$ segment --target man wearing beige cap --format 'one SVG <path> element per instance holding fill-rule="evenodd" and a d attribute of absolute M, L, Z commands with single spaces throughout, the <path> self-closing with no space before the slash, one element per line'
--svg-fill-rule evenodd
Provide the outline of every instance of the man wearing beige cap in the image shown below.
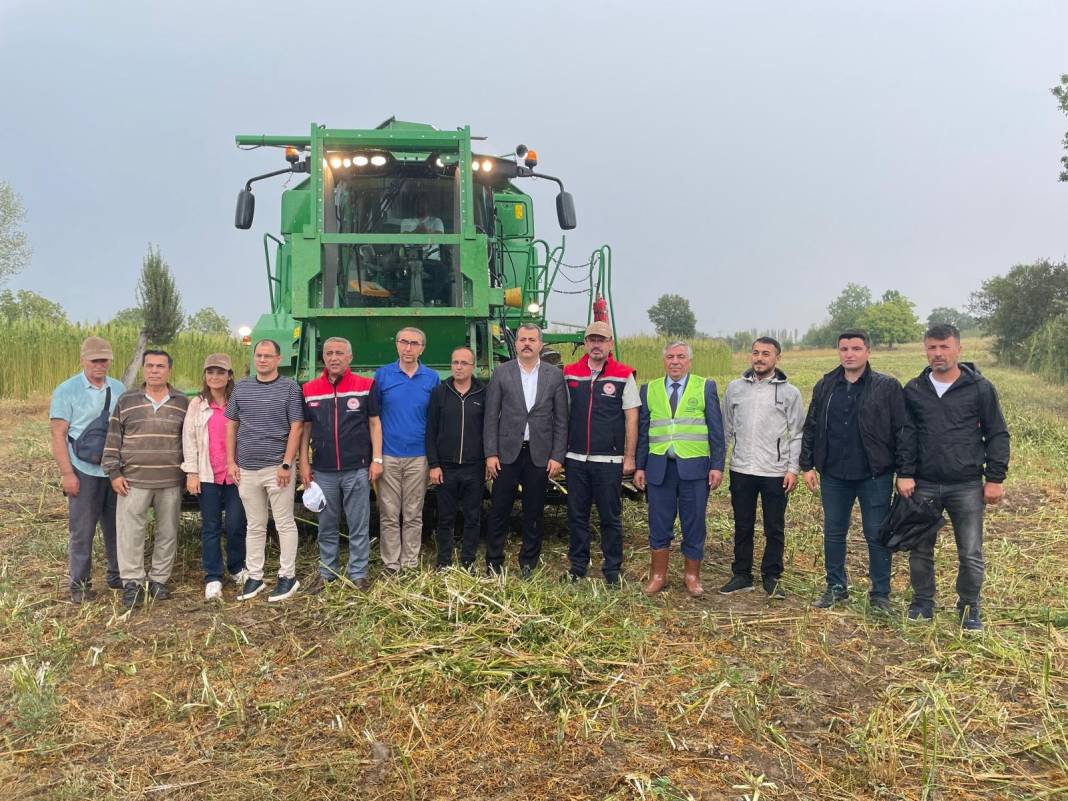
<path fill-rule="evenodd" d="M 85 339 L 80 350 L 81 371 L 59 385 L 52 395 L 50 410 L 52 452 L 60 471 L 63 491 L 68 500 L 69 528 L 69 587 L 73 603 L 81 603 L 94 597 L 91 587 L 91 557 L 93 539 L 98 523 L 102 531 L 107 564 L 106 581 L 111 589 L 121 589 L 116 546 L 116 496 L 100 464 L 109 418 L 125 388 L 120 381 L 107 375 L 114 356 L 108 340 L 93 336 Z"/>
<path fill-rule="evenodd" d="M 585 577 L 590 561 L 590 515 L 593 504 L 597 505 L 603 562 L 601 571 L 609 587 L 619 587 L 623 555 L 621 488 L 623 475 L 634 473 L 640 399 L 632 368 L 615 360 L 612 355 L 613 333 L 607 322 L 595 321 L 587 327 L 584 339 L 586 356 L 563 369 L 570 407 L 566 469 L 568 487 L 569 549 L 570 568 L 565 580 L 576 581 Z"/>

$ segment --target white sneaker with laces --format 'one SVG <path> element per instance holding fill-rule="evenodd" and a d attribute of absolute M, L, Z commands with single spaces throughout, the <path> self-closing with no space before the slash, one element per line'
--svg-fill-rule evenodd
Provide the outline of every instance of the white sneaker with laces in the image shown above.
<path fill-rule="evenodd" d="M 247 569 L 242 569 L 236 574 L 231 575 L 231 579 L 240 587 L 244 585 L 244 583 L 248 577 L 248 573 Z"/>
<path fill-rule="evenodd" d="M 219 581 L 211 581 L 206 584 L 205 589 L 205 600 L 222 599 L 222 583 Z"/>

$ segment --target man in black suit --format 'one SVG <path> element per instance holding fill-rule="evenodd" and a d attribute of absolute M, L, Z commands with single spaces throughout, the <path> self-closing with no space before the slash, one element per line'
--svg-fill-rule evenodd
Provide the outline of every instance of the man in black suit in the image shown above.
<path fill-rule="evenodd" d="M 558 367 L 541 362 L 542 337 L 540 327 L 525 323 L 517 329 L 516 344 L 517 359 L 505 363 L 495 371 L 487 391 L 484 428 L 484 445 L 488 478 L 494 479 L 488 523 L 487 565 L 491 572 L 499 573 L 503 563 L 508 520 L 518 489 L 522 485 L 522 544 L 518 560 L 523 578 L 529 577 L 537 566 L 541 552 L 543 507 L 549 480 L 560 472 L 566 453 L 568 417 L 568 400 L 562 372 Z"/>

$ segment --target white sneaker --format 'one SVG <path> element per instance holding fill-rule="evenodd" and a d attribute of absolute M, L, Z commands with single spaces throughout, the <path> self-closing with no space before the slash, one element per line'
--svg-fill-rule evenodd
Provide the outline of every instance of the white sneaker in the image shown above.
<path fill-rule="evenodd" d="M 211 581 L 206 584 L 205 589 L 205 600 L 222 599 L 222 583 L 219 581 Z"/>
<path fill-rule="evenodd" d="M 231 578 L 239 587 L 242 586 L 248 577 L 248 573 L 247 569 L 242 569 L 236 574 L 231 575 Z"/>

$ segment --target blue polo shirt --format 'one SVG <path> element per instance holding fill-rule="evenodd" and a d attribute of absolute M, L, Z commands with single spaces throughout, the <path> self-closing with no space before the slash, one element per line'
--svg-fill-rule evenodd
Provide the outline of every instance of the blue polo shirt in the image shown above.
<path fill-rule="evenodd" d="M 374 377 L 374 390 L 378 400 L 383 436 L 383 454 L 394 457 L 412 457 L 425 456 L 425 435 L 427 412 L 431 392 L 440 382 L 438 374 L 421 363 L 413 376 L 409 377 L 401 368 L 398 361 L 379 368 Z"/>
<path fill-rule="evenodd" d="M 125 391 L 125 387 L 121 381 L 108 376 L 104 385 L 99 388 L 92 385 L 83 372 L 79 372 L 59 385 L 52 395 L 49 413 L 50 419 L 63 420 L 68 423 L 68 436 L 76 440 L 87 426 L 102 413 L 106 394 L 106 387 L 111 386 L 110 412 L 113 413 L 120 397 Z M 77 471 L 89 476 L 102 477 L 107 476 L 99 465 L 86 462 L 76 457 L 68 439 L 68 451 L 72 464 Z"/>

